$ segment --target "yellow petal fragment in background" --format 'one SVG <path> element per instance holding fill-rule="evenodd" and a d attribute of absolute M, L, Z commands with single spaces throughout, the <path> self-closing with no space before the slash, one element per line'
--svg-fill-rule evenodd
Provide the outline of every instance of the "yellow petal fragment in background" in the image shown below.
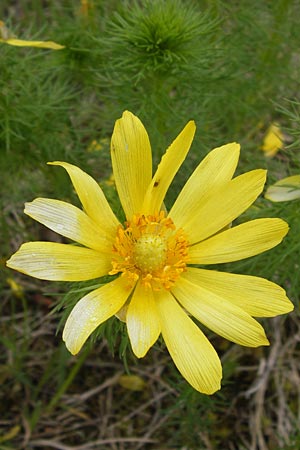
<path fill-rule="evenodd" d="M 129 111 L 125 111 L 120 119 L 116 121 L 111 141 L 111 157 L 116 186 L 122 206 L 126 215 L 127 219 L 131 219 L 133 215 L 140 212 L 145 194 L 152 177 L 152 159 L 150 143 L 148 135 L 141 121 Z"/>
<path fill-rule="evenodd" d="M 281 219 L 273 218 L 258 219 L 247 222 L 224 231 L 200 243 L 190 247 L 189 254 L 191 264 L 216 264 L 235 261 L 259 254 L 274 247 L 280 243 L 288 231 L 288 224 Z"/>
<path fill-rule="evenodd" d="M 58 281 L 82 281 L 97 278 L 106 275 L 111 269 L 111 261 L 108 257 L 93 250 L 72 245 L 49 242 L 29 242 L 21 245 L 20 249 L 7 261 L 7 266 L 11 268 L 27 275 L 45 280 Z"/>
<path fill-rule="evenodd" d="M 225 338 L 240 345 L 255 347 L 263 345 L 269 345 L 269 342 L 261 325 L 247 313 L 237 306 L 227 301 L 225 296 L 221 297 L 191 281 L 188 274 L 184 274 L 177 282 L 172 289 L 172 292 L 184 308 L 193 316 L 211 330 Z"/>
<path fill-rule="evenodd" d="M 0 39 L 0 42 L 5 43 L 12 46 L 23 47 L 33 47 L 50 49 L 55 50 L 60 50 L 66 47 L 64 46 L 56 43 L 52 41 L 34 41 L 9 38 L 11 39 Z"/>
<path fill-rule="evenodd" d="M 76 192 L 80 200 L 87 215 L 97 223 L 98 226 L 108 234 L 114 237 L 116 232 L 116 229 L 119 223 L 104 195 L 102 190 L 96 181 L 89 175 L 77 167 L 71 164 L 59 161 L 47 163 L 50 165 L 55 165 L 63 167 L 67 172 L 70 177 Z"/>
<path fill-rule="evenodd" d="M 278 124 L 274 123 L 273 122 L 267 131 L 263 141 L 263 145 L 261 147 L 262 151 L 264 152 L 267 157 L 271 157 L 275 155 L 277 152 L 283 148 L 283 137 L 284 139 L 283 133 L 282 133 Z"/>
<path fill-rule="evenodd" d="M 12 278 L 7 278 L 6 281 L 10 287 L 11 290 L 14 296 L 20 299 L 24 298 L 24 291 L 23 287 Z"/>
<path fill-rule="evenodd" d="M 196 129 L 194 121 L 190 121 L 184 128 L 168 148 L 166 152 L 163 156 L 159 164 L 155 174 L 147 190 L 142 208 L 142 212 L 146 214 L 153 214 L 158 212 L 161 210 L 163 201 L 167 191 L 174 177 L 185 158 L 189 150 L 193 140 Z"/>
<path fill-rule="evenodd" d="M 91 292 L 80 300 L 73 309 L 66 322 L 63 333 L 63 338 L 69 351 L 74 355 L 78 353 L 92 332 L 102 323 L 111 317 L 124 305 L 132 290 L 128 285 L 128 280 L 124 277 L 119 277 L 113 281 Z"/>
<path fill-rule="evenodd" d="M 20 425 L 16 425 L 14 426 L 9 428 L 7 432 L 5 432 L 1 431 L 0 440 L 0 444 L 5 443 L 3 442 L 10 441 L 11 441 L 16 438 L 16 436 L 21 434 L 22 433 L 22 429 Z M 3 447 L 1 448 L 7 448 L 6 444 L 5 446 L 0 445 Z"/>
<path fill-rule="evenodd" d="M 141 391 L 145 389 L 146 388 L 146 384 L 145 382 L 140 376 L 136 375 L 121 375 L 118 380 L 119 384 L 126 389 L 134 391 Z"/>
<path fill-rule="evenodd" d="M 107 138 L 102 138 L 98 140 L 95 140 L 97 139 L 92 140 L 86 149 L 87 152 L 91 152 L 91 153 L 100 151 L 108 149 L 110 144 L 110 140 Z"/>
<path fill-rule="evenodd" d="M 290 300 L 286 296 L 285 290 L 276 284 L 265 279 L 259 277 L 222 272 L 189 267 L 187 271 L 182 276 L 193 283 L 218 296 L 224 298 L 239 307 L 252 316 L 257 317 L 272 317 L 280 314 L 284 314 L 292 311 L 294 307 Z"/>
<path fill-rule="evenodd" d="M 88 18 L 90 14 L 92 14 L 94 8 L 93 1 L 87 0 L 81 0 L 80 2 L 80 6 L 78 10 L 79 14 L 86 18 Z"/>
<path fill-rule="evenodd" d="M 26 203 L 24 212 L 30 217 L 46 226 L 59 234 L 86 246 L 102 252 L 111 252 L 113 239 L 97 228 L 97 224 L 93 221 L 81 210 L 73 205 L 59 200 L 42 198 L 38 198 L 29 203 Z"/>
<path fill-rule="evenodd" d="M 56 43 L 52 41 L 36 41 L 17 39 L 14 34 L 10 32 L 10 31 L 2 20 L 0 20 L 0 42 L 5 43 L 9 45 L 23 47 L 32 47 L 47 48 L 55 50 L 59 50 L 65 48 L 65 46 Z"/>
<path fill-rule="evenodd" d="M 273 185 L 268 188 L 265 195 L 265 198 L 274 202 L 288 201 L 300 198 L 300 175 L 289 176 L 278 181 Z"/>
<path fill-rule="evenodd" d="M 169 352 L 175 364 L 182 375 L 196 390 L 206 394 L 212 394 L 220 389 L 220 385 L 222 376 L 222 367 L 218 356 L 214 348 L 202 332 L 196 325 L 187 315 L 179 305 L 170 292 L 166 291 L 156 291 L 155 296 L 161 320 L 162 334 Z"/>
<path fill-rule="evenodd" d="M 191 211 L 195 211 L 199 209 L 207 196 L 212 195 L 213 191 L 219 189 L 222 184 L 227 182 L 232 178 L 238 162 L 240 145 L 236 143 L 231 143 L 226 145 L 216 148 L 210 152 L 202 161 L 190 177 L 181 191 L 174 204 L 169 214 L 177 227 L 182 227 L 187 220 L 190 219 Z"/>
<path fill-rule="evenodd" d="M 128 333 L 133 351 L 136 356 L 140 358 L 144 356 L 152 345 L 155 343 L 161 331 L 160 321 L 152 289 L 147 289 L 140 283 L 138 283 L 130 301 L 127 312 L 126 320 Z"/>
<path fill-rule="evenodd" d="M 189 217 L 187 217 L 187 222 L 183 224 L 183 228 L 191 245 L 203 240 L 214 234 L 231 223 L 236 218 L 246 210 L 255 200 L 261 192 L 265 183 L 266 175 L 266 171 L 259 169 L 248 172 L 237 177 L 222 186 L 217 192 L 213 192 L 211 196 L 208 196 L 205 202 L 198 211 L 191 209 Z M 186 202 L 190 201 L 187 197 Z"/>

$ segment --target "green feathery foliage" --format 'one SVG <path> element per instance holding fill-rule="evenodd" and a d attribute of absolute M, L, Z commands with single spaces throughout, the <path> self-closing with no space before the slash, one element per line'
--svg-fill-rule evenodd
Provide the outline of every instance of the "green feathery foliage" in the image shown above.
<path fill-rule="evenodd" d="M 222 359 L 224 378 L 222 391 L 213 397 L 205 397 L 192 390 L 178 374 L 160 342 L 141 361 L 133 357 L 123 323 L 112 319 L 97 329 L 78 359 L 70 356 L 61 340 L 61 327 L 72 306 L 100 280 L 75 285 L 42 282 L 5 269 L 5 260 L 24 242 L 30 240 L 60 240 L 56 235 L 23 215 L 23 203 L 39 196 L 56 198 L 80 205 L 68 177 L 62 168 L 46 166 L 48 160 L 66 160 L 83 168 L 99 182 L 117 215 L 121 215 L 119 202 L 111 178 L 109 142 L 115 120 L 127 109 L 139 115 L 149 133 L 156 165 L 167 147 L 190 118 L 196 121 L 198 131 L 189 155 L 171 187 L 165 204 L 169 207 L 191 172 L 210 148 L 235 140 L 243 145 L 238 173 L 257 168 L 268 168 L 267 186 L 286 176 L 299 174 L 300 113 L 299 80 L 300 4 L 294 0 L 237 2 L 194 0 L 139 1 L 99 0 L 48 2 L 40 0 L 22 0 L 18 2 L 0 2 L 0 15 L 10 34 L 22 39 L 52 40 L 66 47 L 60 51 L 14 47 L 0 41 L 0 197 L 1 299 L 0 342 L 4 350 L 0 356 L 0 379 L 2 390 L 0 413 L 4 430 L 0 435 L 0 447 L 4 449 L 94 446 L 98 448 L 156 449 L 161 447 L 195 449 L 280 450 L 296 450 L 299 446 L 298 414 L 299 408 L 299 271 L 300 249 L 299 200 L 275 204 L 261 197 L 238 221 L 262 217 L 281 217 L 290 224 L 290 232 L 281 245 L 264 254 L 220 267 L 233 272 L 262 276 L 284 286 L 296 307 L 295 312 L 286 318 L 265 321 L 272 347 L 264 349 L 245 349 L 229 343 L 205 329 Z M 284 134 L 284 148 L 268 159 L 261 150 L 265 132 L 272 122 L 277 122 Z M 148 386 L 141 392 L 129 392 L 118 384 L 118 375 L 125 371 L 141 376 Z"/>

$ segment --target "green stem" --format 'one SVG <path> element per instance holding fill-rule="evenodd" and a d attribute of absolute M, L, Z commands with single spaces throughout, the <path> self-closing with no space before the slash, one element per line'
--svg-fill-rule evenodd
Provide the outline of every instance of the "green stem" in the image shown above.
<path fill-rule="evenodd" d="M 80 369 L 83 364 L 89 353 L 89 349 L 87 345 L 86 347 L 77 360 L 75 364 L 72 368 L 67 378 L 54 395 L 46 408 L 46 413 L 47 413 L 51 412 L 67 389 L 73 381 L 76 375 Z"/>

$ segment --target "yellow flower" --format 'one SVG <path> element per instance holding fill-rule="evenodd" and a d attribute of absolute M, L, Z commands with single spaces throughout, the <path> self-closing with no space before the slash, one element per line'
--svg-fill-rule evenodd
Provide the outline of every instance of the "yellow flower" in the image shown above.
<path fill-rule="evenodd" d="M 261 148 L 267 157 L 271 157 L 275 156 L 276 153 L 283 148 L 283 137 L 284 139 L 283 133 L 282 133 L 278 124 L 274 123 L 272 124 L 271 124 L 267 131 L 263 141 L 263 146 L 262 144 Z"/>
<path fill-rule="evenodd" d="M 300 175 L 289 176 L 278 181 L 273 185 L 268 188 L 264 197 L 274 202 L 291 201 L 289 200 L 300 199 Z"/>
<path fill-rule="evenodd" d="M 10 34 L 3 21 L 0 20 L 0 42 L 10 45 L 14 46 L 23 47 L 31 47 L 46 48 L 55 50 L 59 50 L 65 48 L 65 46 L 56 43 L 52 41 L 33 41 L 27 40 L 17 39 L 13 36 Z"/>
<path fill-rule="evenodd" d="M 191 120 L 168 148 L 153 177 L 150 141 L 144 126 L 136 116 L 126 111 L 115 125 L 111 142 L 111 156 L 116 186 L 127 221 L 122 225 L 113 213 L 96 181 L 75 166 L 65 162 L 53 162 L 49 164 L 61 166 L 67 171 L 82 204 L 83 210 L 59 200 L 39 198 L 25 205 L 25 213 L 56 232 L 82 245 L 79 246 L 47 242 L 31 242 L 23 244 L 6 264 L 13 269 L 41 279 L 72 281 L 88 280 L 110 274 L 113 281 L 90 292 L 76 304 L 67 320 L 62 337 L 72 354 L 77 354 L 93 331 L 102 323 L 115 314 L 125 317 L 129 337 L 133 351 L 137 357 L 143 357 L 161 334 L 178 370 L 194 388 L 210 395 L 220 388 L 222 369 L 218 354 L 190 315 L 215 332 L 238 344 L 255 347 L 269 344 L 262 327 L 252 316 L 265 317 L 286 313 L 294 309 L 282 288 L 266 279 L 198 268 L 198 265 L 217 264 L 243 259 L 263 252 L 279 244 L 288 231 L 288 226 L 284 221 L 274 218 L 258 219 L 229 228 L 229 224 L 252 204 L 263 189 L 266 175 L 265 170 L 255 170 L 232 178 L 239 159 L 239 145 L 234 142 L 212 150 L 198 166 L 185 185 L 168 213 L 163 202 L 170 184 L 188 152 L 195 133 L 195 124 Z"/>

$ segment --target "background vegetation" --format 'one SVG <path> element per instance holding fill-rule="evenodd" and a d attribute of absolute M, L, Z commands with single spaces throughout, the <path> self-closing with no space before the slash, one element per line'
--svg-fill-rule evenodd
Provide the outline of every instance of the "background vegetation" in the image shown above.
<path fill-rule="evenodd" d="M 156 162 L 175 136 L 190 118 L 196 119 L 198 131 L 189 156 L 172 186 L 167 201 L 169 205 L 193 169 L 210 148 L 232 141 L 241 142 L 242 150 L 239 172 L 261 167 L 268 169 L 268 185 L 285 176 L 298 174 L 300 169 L 299 28 L 300 6 L 296 0 L 235 1 L 173 0 L 134 1 L 106 0 L 83 1 L 10 0 L 0 3 L 0 16 L 11 33 L 22 39 L 52 40 L 66 46 L 62 51 L 15 47 L 0 42 L 0 167 L 1 247 L 0 382 L 0 449 L 49 449 L 74 450 L 102 449 L 123 450 L 193 450 L 296 450 L 300 448 L 300 403 L 299 236 L 300 232 L 299 201 L 273 204 L 262 197 L 240 220 L 258 217 L 281 217 L 290 224 L 290 233 L 281 246 L 265 254 L 227 266 L 226 270 L 263 276 L 284 286 L 295 305 L 295 311 L 287 317 L 266 320 L 264 324 L 271 343 L 269 348 L 250 349 L 236 346 L 209 332 L 209 336 L 222 358 L 224 378 L 222 391 L 210 397 L 196 393 L 178 374 L 162 344 L 158 344 L 143 360 L 136 360 L 131 353 L 124 330 L 118 321 L 110 320 L 76 358 L 65 350 L 58 325 L 62 321 L 61 299 L 72 302 L 83 296 L 77 286 L 44 282 L 20 275 L 5 268 L 5 260 L 26 240 L 60 240 L 58 236 L 23 215 L 23 203 L 41 195 L 77 202 L 64 171 L 45 165 L 48 160 L 63 160 L 79 165 L 98 180 L 117 212 L 119 208 L 110 174 L 109 141 L 114 123 L 127 108 L 142 119 L 149 133 Z M 268 127 L 276 121 L 284 134 L 284 147 L 272 158 L 267 158 L 260 148 Z M 128 372 L 138 378 L 121 377 Z"/>

